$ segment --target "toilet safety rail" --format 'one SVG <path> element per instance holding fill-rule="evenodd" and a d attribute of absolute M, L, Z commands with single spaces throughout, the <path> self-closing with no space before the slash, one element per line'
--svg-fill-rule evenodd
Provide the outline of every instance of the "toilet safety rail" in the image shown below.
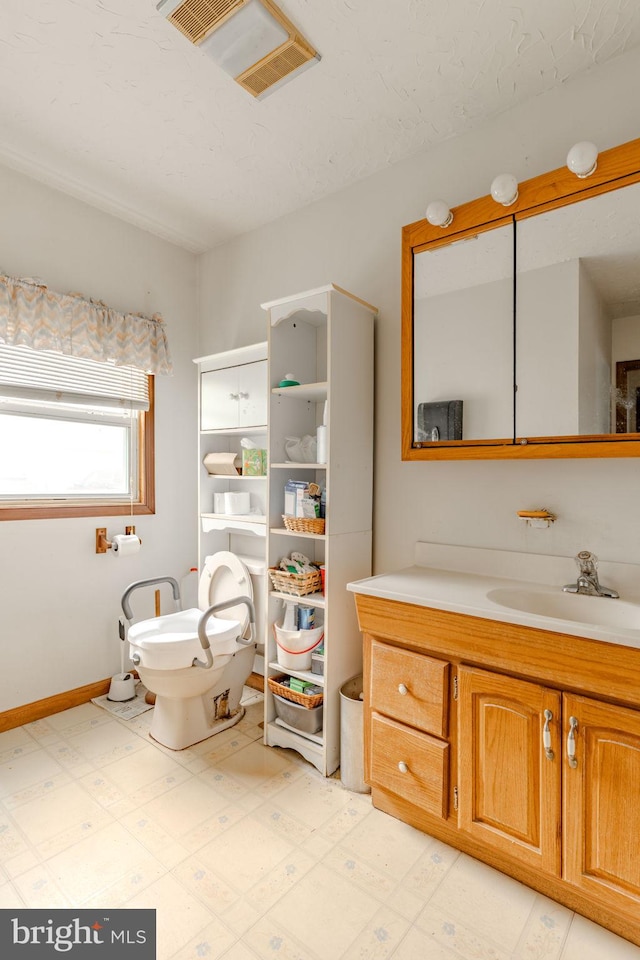
<path fill-rule="evenodd" d="M 127 587 L 121 599 L 121 604 L 125 617 L 129 621 L 133 620 L 133 613 L 129 601 L 131 594 L 138 589 L 147 586 L 163 583 L 168 583 L 171 585 L 174 599 L 178 610 L 182 610 L 180 586 L 178 582 L 175 578 L 167 576 L 162 576 L 134 582 Z"/>
<path fill-rule="evenodd" d="M 206 633 L 206 625 L 210 617 L 218 611 L 242 604 L 246 605 L 249 612 L 250 630 L 249 638 L 238 637 L 236 641 L 245 645 L 250 645 L 255 642 L 255 607 L 252 600 L 246 596 L 237 596 L 217 603 L 208 608 L 203 614 L 198 623 L 198 636 L 205 655 L 206 661 L 193 658 L 192 665 L 207 669 L 211 667 L 213 663 L 209 639 Z M 127 587 L 122 597 L 121 602 L 123 612 L 128 622 L 134 618 L 130 603 L 131 593 L 143 587 L 166 583 L 171 585 L 174 599 L 179 612 L 182 608 L 180 586 L 175 578 L 168 576 L 162 576 L 134 582 Z M 133 661 L 137 666 L 137 662 L 134 657 Z"/>
<path fill-rule="evenodd" d="M 250 634 L 249 638 L 238 637 L 236 642 L 251 646 L 255 641 L 255 608 L 252 600 L 245 596 L 240 596 L 213 604 L 203 614 L 198 623 L 198 636 L 206 658 L 206 663 L 194 657 L 191 665 L 209 669 L 213 663 L 213 657 L 211 653 L 209 639 L 206 633 L 206 624 L 210 617 L 217 611 L 241 604 L 245 604 L 249 610 L 250 626 Z"/>

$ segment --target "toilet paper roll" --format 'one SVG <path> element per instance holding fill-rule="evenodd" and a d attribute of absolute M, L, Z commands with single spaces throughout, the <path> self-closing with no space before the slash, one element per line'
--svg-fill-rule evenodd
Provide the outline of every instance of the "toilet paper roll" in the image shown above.
<path fill-rule="evenodd" d="M 141 545 L 140 539 L 135 535 L 114 535 L 112 542 L 112 547 L 114 555 L 118 558 L 131 555 L 139 552 Z"/>

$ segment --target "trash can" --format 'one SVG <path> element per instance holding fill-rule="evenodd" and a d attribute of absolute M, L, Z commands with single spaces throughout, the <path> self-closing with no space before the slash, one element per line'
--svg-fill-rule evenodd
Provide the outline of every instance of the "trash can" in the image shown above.
<path fill-rule="evenodd" d="M 364 782 L 364 717 L 363 690 L 363 676 L 359 675 L 344 683 L 340 689 L 340 744 L 341 750 L 340 773 L 343 786 L 352 791 L 360 793 L 369 793 L 371 788 Z"/>

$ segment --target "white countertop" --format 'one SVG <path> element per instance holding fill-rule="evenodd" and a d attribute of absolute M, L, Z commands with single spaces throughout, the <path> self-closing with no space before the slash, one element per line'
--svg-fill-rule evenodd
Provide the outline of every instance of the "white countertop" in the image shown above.
<path fill-rule="evenodd" d="M 584 612 L 586 620 L 568 620 L 508 607 L 490 598 L 490 594 L 495 590 L 523 591 L 536 596 L 543 603 L 554 600 L 564 584 L 575 581 L 577 571 L 571 558 L 552 558 L 470 548 L 420 544 L 423 550 L 417 551 L 421 562 L 396 572 L 378 575 L 347 584 L 347 589 L 355 593 L 478 617 L 634 647 L 640 649 L 640 578 L 635 579 L 640 571 L 637 565 L 615 564 L 602 564 L 610 577 L 601 572 L 600 581 L 620 591 L 622 600 L 577 595 L 572 601 L 581 616 Z M 635 617 L 637 605 L 638 629 L 592 622 L 600 609 L 614 618 Z M 506 567 L 520 573 L 526 569 L 526 580 L 496 575 L 496 569 L 502 574 Z M 636 581 L 637 585 L 635 595 L 622 587 Z M 554 582 L 544 582 L 544 573 L 553 575 Z M 481 566 L 485 572 L 473 572 L 473 566 Z M 449 563 L 453 569 L 442 568 L 441 563 Z M 616 608 L 602 607 L 603 604 L 617 604 Z"/>

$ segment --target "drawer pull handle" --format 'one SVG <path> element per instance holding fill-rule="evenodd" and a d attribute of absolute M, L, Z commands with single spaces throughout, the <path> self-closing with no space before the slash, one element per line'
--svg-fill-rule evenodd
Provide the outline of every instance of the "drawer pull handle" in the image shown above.
<path fill-rule="evenodd" d="M 545 723 L 543 729 L 543 744 L 545 755 L 548 760 L 554 760 L 554 752 L 551 748 L 551 737 L 550 722 L 553 718 L 553 713 L 547 709 L 544 712 Z"/>
<path fill-rule="evenodd" d="M 576 717 L 571 716 L 569 719 L 570 727 L 567 739 L 567 756 L 569 765 L 573 770 L 579 765 L 576 757 L 576 745 L 575 732 L 578 725 L 578 721 Z"/>
<path fill-rule="evenodd" d="M 398 690 L 399 694 L 403 695 L 407 695 L 408 694 L 408 690 L 407 686 L 403 683 L 399 683 Z"/>
<path fill-rule="evenodd" d="M 398 764 L 398 768 L 401 773 L 406 773 L 410 770 L 406 762 L 402 761 L 401 760 Z"/>

